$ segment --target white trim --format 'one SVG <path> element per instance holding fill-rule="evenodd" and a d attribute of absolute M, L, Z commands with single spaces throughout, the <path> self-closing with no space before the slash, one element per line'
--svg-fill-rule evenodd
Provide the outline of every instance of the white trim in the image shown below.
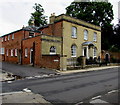
<path fill-rule="evenodd" d="M 17 56 L 17 49 L 15 49 L 15 56 Z"/>
<path fill-rule="evenodd" d="M 11 56 L 13 56 L 13 49 L 11 49 Z"/>
<path fill-rule="evenodd" d="M 25 48 L 25 57 L 28 57 L 28 48 Z"/>

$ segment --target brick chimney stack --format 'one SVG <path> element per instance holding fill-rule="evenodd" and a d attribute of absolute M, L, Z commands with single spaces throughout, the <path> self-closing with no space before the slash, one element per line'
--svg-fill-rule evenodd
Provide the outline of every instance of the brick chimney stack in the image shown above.
<path fill-rule="evenodd" d="M 51 24 L 54 23 L 55 19 L 55 13 L 52 13 L 49 19 L 49 23 Z"/>

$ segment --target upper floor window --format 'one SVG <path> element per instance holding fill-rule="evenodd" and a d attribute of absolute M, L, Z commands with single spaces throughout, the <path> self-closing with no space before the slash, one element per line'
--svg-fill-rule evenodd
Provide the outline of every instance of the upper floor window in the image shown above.
<path fill-rule="evenodd" d="M 14 34 L 12 34 L 12 39 L 14 39 Z"/>
<path fill-rule="evenodd" d="M 77 28 L 76 27 L 72 27 L 72 38 L 77 38 Z"/>
<path fill-rule="evenodd" d="M 29 37 L 32 37 L 36 34 L 34 32 L 29 32 Z"/>
<path fill-rule="evenodd" d="M 97 34 L 98 33 L 94 32 L 93 41 L 97 41 Z"/>
<path fill-rule="evenodd" d="M 88 31 L 86 30 L 84 30 L 84 40 L 88 40 Z"/>
<path fill-rule="evenodd" d="M 72 45 L 71 48 L 71 57 L 76 57 L 77 55 L 77 49 L 76 45 Z"/>
<path fill-rule="evenodd" d="M 4 40 L 4 36 L 2 39 L 2 43 Z"/>
<path fill-rule="evenodd" d="M 55 46 L 51 46 L 50 49 L 50 54 L 56 54 L 56 47 Z"/>
<path fill-rule="evenodd" d="M 8 40 L 10 40 L 10 35 L 8 35 Z"/>
<path fill-rule="evenodd" d="M 5 54 L 5 50 L 4 52 L 5 49 L 4 48 L 0 48 L 0 54 Z"/>
<path fill-rule="evenodd" d="M 7 41 L 7 37 L 5 37 L 5 41 Z"/>
<path fill-rule="evenodd" d="M 28 49 L 26 47 L 25 52 L 25 57 L 29 56 L 28 55 Z"/>

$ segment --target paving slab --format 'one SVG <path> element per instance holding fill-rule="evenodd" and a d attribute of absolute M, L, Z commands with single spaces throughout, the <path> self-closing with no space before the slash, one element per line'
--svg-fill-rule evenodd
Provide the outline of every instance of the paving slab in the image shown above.
<path fill-rule="evenodd" d="M 17 92 L 5 93 L 6 94 L 3 93 L 2 95 L 0 94 L 2 97 L 2 103 L 40 103 L 43 104 L 41 103 L 48 104 L 52 105 L 52 104 L 44 99 L 43 96 L 42 96 L 39 94 L 35 94 L 31 92 L 27 92 L 19 91 L 21 92 Z"/>

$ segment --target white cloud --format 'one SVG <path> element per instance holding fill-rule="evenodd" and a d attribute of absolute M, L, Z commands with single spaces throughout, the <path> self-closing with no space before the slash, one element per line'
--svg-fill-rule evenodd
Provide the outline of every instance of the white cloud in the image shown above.
<path fill-rule="evenodd" d="M 65 13 L 66 10 L 64 9 L 69 5 L 70 5 L 71 2 L 75 0 L 0 0 L 0 35 L 6 34 L 10 32 L 15 31 L 18 29 L 22 28 L 23 25 L 27 26 L 27 23 L 30 17 L 32 12 L 33 12 L 33 8 L 32 8 L 35 3 L 40 3 L 43 7 L 45 11 L 45 15 L 49 17 L 51 13 L 54 13 L 54 11 L 56 15 L 61 15 L 59 14 Z M 114 8 L 113 8 L 115 16 L 115 20 L 112 22 L 116 24 L 117 23 L 118 13 L 118 6 L 117 2 L 120 0 L 113 1 L 115 0 L 109 0 L 113 5 L 114 3 Z"/>

